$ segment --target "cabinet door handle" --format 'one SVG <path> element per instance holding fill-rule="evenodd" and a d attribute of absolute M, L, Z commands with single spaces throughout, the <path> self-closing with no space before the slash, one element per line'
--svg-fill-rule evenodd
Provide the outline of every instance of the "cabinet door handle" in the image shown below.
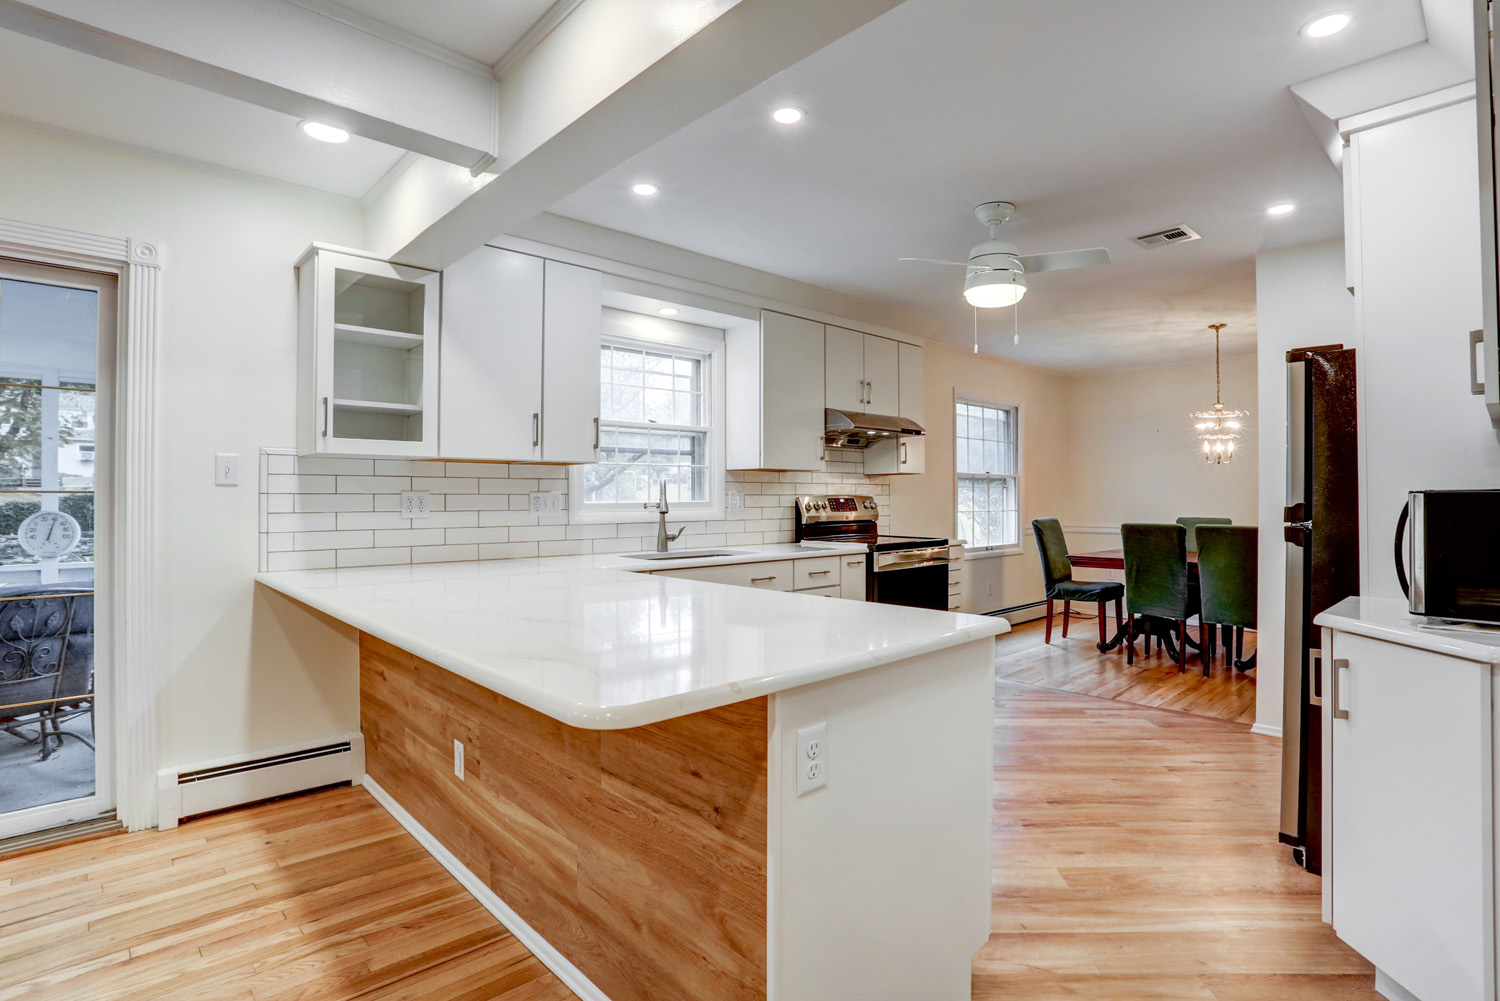
<path fill-rule="evenodd" d="M 329 398 L 326 396 L 322 398 L 323 420 L 322 437 L 329 437 Z"/>
<path fill-rule="evenodd" d="M 776 575 L 764 577 L 751 578 L 751 583 L 753 584 L 763 582 L 767 582 L 777 580 Z"/>
<path fill-rule="evenodd" d="M 596 416 L 593 420 L 595 433 L 594 440 L 594 450 L 597 451 L 600 449 L 600 444 L 601 440 L 600 435 L 600 418 Z"/>
<path fill-rule="evenodd" d="M 540 443 L 540 413 L 533 413 L 533 447 L 538 447 Z"/>
<path fill-rule="evenodd" d="M 828 575 L 833 572 L 829 570 L 821 570 L 819 571 L 813 571 L 809 572 L 809 576 L 813 576 Z"/>
<path fill-rule="evenodd" d="M 1484 329 L 1470 331 L 1469 339 L 1470 391 L 1472 395 L 1485 395 L 1484 377 L 1481 373 L 1479 359 L 1482 354 L 1484 342 Z"/>
<path fill-rule="evenodd" d="M 908 460 L 907 455 L 907 442 L 900 442 L 900 464 L 903 465 L 907 464 Z"/>
<path fill-rule="evenodd" d="M 1321 671 L 1322 653 L 1320 649 L 1314 649 L 1308 652 L 1309 675 L 1308 680 L 1308 701 L 1310 705 L 1319 706 L 1323 704 Z"/>
<path fill-rule="evenodd" d="M 1350 718 L 1349 710 L 1341 708 L 1341 696 L 1339 680 L 1341 670 L 1349 669 L 1349 661 L 1345 659 L 1334 659 L 1331 676 L 1330 695 L 1332 706 L 1332 718 L 1346 720 Z"/>
<path fill-rule="evenodd" d="M 865 560 L 857 560 L 855 561 L 846 561 L 846 566 L 853 568 L 861 567 L 865 565 Z"/>

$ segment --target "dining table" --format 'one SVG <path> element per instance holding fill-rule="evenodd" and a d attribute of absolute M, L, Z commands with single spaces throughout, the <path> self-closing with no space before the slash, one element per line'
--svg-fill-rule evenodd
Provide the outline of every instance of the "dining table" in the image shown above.
<path fill-rule="evenodd" d="M 1175 623 L 1153 616 L 1134 617 L 1134 632 L 1128 637 L 1132 641 L 1143 636 L 1148 637 L 1156 636 L 1173 660 L 1177 659 L 1175 631 Z M 1109 549 L 1068 555 L 1070 565 L 1075 568 L 1113 570 L 1123 571 L 1125 567 L 1124 549 Z M 1131 617 L 1119 623 L 1115 636 L 1096 645 L 1100 652 L 1110 652 L 1122 646 L 1131 630 Z M 1190 580 L 1196 581 L 1199 575 L 1198 554 L 1192 550 L 1186 553 Z M 1189 634 L 1183 634 L 1187 645 L 1194 649 L 1201 649 L 1201 643 Z"/>

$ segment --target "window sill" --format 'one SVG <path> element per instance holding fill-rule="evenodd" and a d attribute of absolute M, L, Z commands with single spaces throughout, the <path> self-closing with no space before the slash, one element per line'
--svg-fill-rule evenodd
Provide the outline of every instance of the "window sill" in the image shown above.
<path fill-rule="evenodd" d="M 982 559 L 1022 555 L 1025 551 L 1020 547 L 1012 547 L 1014 548 L 972 550 L 965 548 L 965 559 Z"/>
<path fill-rule="evenodd" d="M 594 509 L 583 506 L 569 512 L 569 521 L 573 524 L 633 524 L 652 523 L 658 521 L 658 513 L 654 508 L 626 508 Z M 723 507 L 706 504 L 675 504 L 670 506 L 667 518 L 669 526 L 675 523 L 689 521 L 695 522 L 721 520 L 725 519 Z"/>

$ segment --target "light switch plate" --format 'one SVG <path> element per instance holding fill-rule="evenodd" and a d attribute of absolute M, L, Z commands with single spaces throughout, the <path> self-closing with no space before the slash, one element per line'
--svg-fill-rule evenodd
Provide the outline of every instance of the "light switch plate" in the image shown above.
<path fill-rule="evenodd" d="M 797 755 L 795 765 L 797 772 L 797 793 L 799 797 L 826 786 L 828 781 L 828 750 L 826 721 L 797 730 Z"/>
<path fill-rule="evenodd" d="M 744 493 L 741 491 L 728 491 L 727 496 L 727 508 L 729 512 L 742 511 L 744 508 Z"/>
<path fill-rule="evenodd" d="M 215 453 L 215 485 L 224 485 L 237 486 L 239 482 L 238 470 L 239 466 L 239 455 L 231 453 Z"/>

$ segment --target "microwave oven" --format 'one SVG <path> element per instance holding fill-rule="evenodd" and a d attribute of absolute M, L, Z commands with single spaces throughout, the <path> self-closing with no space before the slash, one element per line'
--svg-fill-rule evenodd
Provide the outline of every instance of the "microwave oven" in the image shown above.
<path fill-rule="evenodd" d="M 1411 492 L 1397 524 L 1394 553 L 1399 583 L 1408 597 L 1411 614 L 1446 620 L 1500 625 L 1500 490 L 1434 490 Z"/>

